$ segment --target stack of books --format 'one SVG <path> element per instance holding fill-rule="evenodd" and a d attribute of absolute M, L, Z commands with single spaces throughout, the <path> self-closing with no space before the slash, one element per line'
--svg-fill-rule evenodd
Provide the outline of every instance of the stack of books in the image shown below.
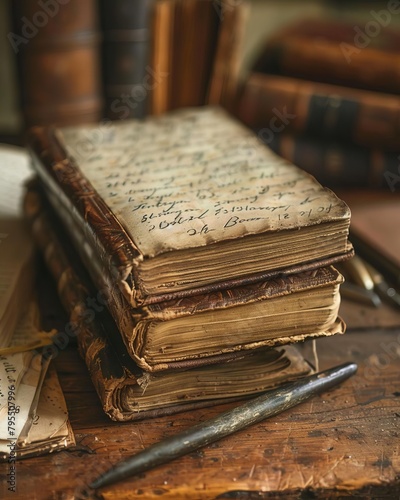
<path fill-rule="evenodd" d="M 348 186 L 393 187 L 399 180 L 398 170 L 400 149 L 399 132 L 400 103 L 398 66 L 399 62 L 398 48 L 400 41 L 399 33 L 382 20 L 372 18 L 364 26 L 341 23 L 336 21 L 304 20 L 283 29 L 267 40 L 243 88 L 237 112 L 242 121 L 257 131 L 260 138 L 276 152 L 317 177 L 321 182 L 330 186 Z"/>
<path fill-rule="evenodd" d="M 8 36 L 15 57 L 18 70 L 21 112 L 26 126 L 56 124 L 63 126 L 110 120 L 140 118 L 148 114 L 158 114 L 181 107 L 209 104 L 229 105 L 236 94 L 240 59 L 240 49 L 247 9 L 244 2 L 222 2 L 211 0 L 88 0 L 83 3 L 79 0 L 70 0 L 62 4 L 45 3 L 40 0 L 13 0 L 10 4 L 12 31 Z"/>
<path fill-rule="evenodd" d="M 58 284 L 60 296 L 72 319 L 63 336 L 76 336 L 105 411 L 116 420 L 135 419 L 245 397 L 311 370 L 291 344 L 309 338 L 345 332 L 345 326 L 338 316 L 340 275 L 332 265 L 353 255 L 348 239 L 350 216 L 348 207 L 315 179 L 266 148 L 255 135 L 220 108 L 207 106 L 180 110 L 146 119 L 64 128 L 34 128 L 29 139 L 34 166 L 40 180 L 28 191 L 24 207 L 35 237 Z"/>

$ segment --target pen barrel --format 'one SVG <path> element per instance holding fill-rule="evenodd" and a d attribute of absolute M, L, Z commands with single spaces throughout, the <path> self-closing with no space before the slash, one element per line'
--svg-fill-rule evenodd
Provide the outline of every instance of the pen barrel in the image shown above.
<path fill-rule="evenodd" d="M 145 471 L 180 457 L 242 429 L 288 409 L 323 391 L 331 388 L 348 378 L 356 372 L 358 366 L 353 363 L 347 363 L 300 380 L 283 385 L 233 409 L 227 411 L 214 418 L 198 424 L 178 434 L 153 445 L 134 456 L 120 463 L 91 484 L 94 489 Z"/>

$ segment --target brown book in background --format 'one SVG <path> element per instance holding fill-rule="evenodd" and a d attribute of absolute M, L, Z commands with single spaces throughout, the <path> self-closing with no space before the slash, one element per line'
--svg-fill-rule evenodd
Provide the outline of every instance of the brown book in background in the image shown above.
<path fill-rule="evenodd" d="M 238 105 L 237 114 L 244 123 L 255 130 L 270 128 L 272 124 L 292 133 L 301 134 L 320 139 L 357 144 L 368 147 L 374 146 L 400 151 L 400 97 L 392 94 L 381 93 L 341 86 L 327 84 L 278 75 L 251 73 L 243 88 Z"/>
<path fill-rule="evenodd" d="M 96 0 L 71 0 L 61 3 L 56 2 L 48 3 L 37 0 L 12 0 L 13 32 L 9 37 L 13 37 L 12 45 L 17 58 L 22 111 L 26 126 L 55 123 L 61 125 L 69 125 L 96 121 L 101 118 L 102 105 L 99 51 L 100 38 L 98 28 L 97 4 Z"/>
<path fill-rule="evenodd" d="M 371 30 L 367 27 L 367 22 L 355 25 L 329 20 L 324 21 L 311 19 L 301 21 L 280 31 L 273 37 L 268 40 L 261 55 L 255 65 L 254 70 L 260 72 L 273 73 L 324 82 L 399 94 L 400 90 L 400 74 L 398 70 L 400 63 L 400 55 L 398 50 L 400 43 L 400 33 L 389 26 L 385 27 L 372 19 L 379 30 L 375 35 L 371 35 Z"/>
<path fill-rule="evenodd" d="M 100 14 L 103 33 L 103 74 L 105 98 L 105 114 L 107 118 L 114 119 L 140 118 L 146 116 L 149 97 L 154 78 L 153 69 L 149 66 L 151 41 L 151 20 L 153 4 L 153 0 L 100 0 Z"/>
<path fill-rule="evenodd" d="M 154 5 L 152 25 L 151 67 L 155 75 L 150 94 L 150 114 L 157 115 L 164 113 L 170 108 L 170 101 L 172 78 L 172 48 L 175 1 L 171 0 L 157 0 Z"/>
<path fill-rule="evenodd" d="M 284 158 L 294 163 L 301 168 L 316 177 L 318 181 L 327 186 L 334 188 L 339 187 L 359 187 L 388 188 L 388 176 L 398 174 L 399 162 L 399 154 L 395 152 L 386 152 L 380 149 L 372 149 L 355 145 L 324 141 L 304 136 L 298 136 L 286 134 L 274 134 L 268 144 L 271 149 Z"/>
<path fill-rule="evenodd" d="M 151 114 L 160 114 L 168 110 L 184 107 L 199 106 L 206 104 L 215 104 L 230 108 L 236 99 L 241 50 L 247 7 L 243 2 L 236 5 L 206 0 L 159 0 L 155 5 L 153 23 L 152 67 L 155 73 L 155 83 L 151 95 Z"/>
<path fill-rule="evenodd" d="M 174 2 L 175 8 L 173 26 L 172 56 L 170 109 L 193 106 L 199 106 L 205 104 L 208 85 L 211 75 L 215 48 L 217 43 L 219 24 L 218 6 L 211 0 L 179 0 Z"/>

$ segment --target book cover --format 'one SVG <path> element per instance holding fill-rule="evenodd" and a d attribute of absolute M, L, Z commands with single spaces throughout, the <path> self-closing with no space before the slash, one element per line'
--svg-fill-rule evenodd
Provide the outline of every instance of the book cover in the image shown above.
<path fill-rule="evenodd" d="M 326 84 L 298 78 L 253 72 L 243 86 L 237 108 L 237 116 L 247 125 L 258 132 L 267 142 L 272 141 L 275 130 L 304 135 L 314 139 L 334 141 L 368 147 L 375 147 L 387 150 L 398 151 L 400 147 L 399 139 L 400 127 L 400 97 L 393 94 L 356 89 L 349 87 Z"/>
<path fill-rule="evenodd" d="M 71 215 L 75 225 L 86 233 L 87 243 L 83 251 L 97 259 L 99 266 L 111 272 L 123 293 L 132 306 L 218 290 L 258 281 L 271 275 L 320 267 L 347 257 L 352 251 L 347 238 L 351 213 L 345 203 L 303 171 L 277 156 L 257 139 L 254 134 L 218 108 L 205 107 L 179 111 L 159 117 L 151 117 L 143 122 L 137 121 L 116 122 L 105 130 L 98 127 L 75 127 L 67 129 L 35 128 L 30 141 L 35 167 L 49 191 L 58 197 L 57 210 Z M 81 147 L 86 144 L 93 148 L 87 155 Z"/>

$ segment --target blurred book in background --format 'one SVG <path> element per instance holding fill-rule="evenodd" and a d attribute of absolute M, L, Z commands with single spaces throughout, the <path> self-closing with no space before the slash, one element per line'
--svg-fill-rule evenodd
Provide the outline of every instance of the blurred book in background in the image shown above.
<path fill-rule="evenodd" d="M 151 19 L 154 0 L 100 0 L 99 4 L 103 41 L 102 47 L 103 79 L 105 102 L 105 117 L 113 119 L 139 118 L 145 116 L 147 111 L 148 93 L 146 86 L 146 74 L 149 66 L 151 42 Z"/>
<path fill-rule="evenodd" d="M 385 28 L 367 43 L 359 28 L 335 21 L 303 20 L 282 30 L 268 40 L 242 90 L 237 110 L 239 117 L 249 126 L 257 131 L 260 138 L 278 153 L 314 175 L 321 181 L 331 186 L 354 186 L 387 187 L 387 176 L 398 172 L 400 147 L 400 101 L 395 48 L 400 40 L 399 35 L 393 30 Z"/>
<path fill-rule="evenodd" d="M 100 120 L 103 106 L 102 99 L 100 69 L 100 38 L 96 0 L 71 0 L 67 3 L 60 4 L 56 2 L 50 7 L 46 4 L 37 0 L 15 0 L 11 2 L 13 22 L 13 39 L 11 43 L 15 52 L 17 61 L 20 96 L 20 103 L 26 127 L 33 125 L 54 123 L 68 125 Z"/>

